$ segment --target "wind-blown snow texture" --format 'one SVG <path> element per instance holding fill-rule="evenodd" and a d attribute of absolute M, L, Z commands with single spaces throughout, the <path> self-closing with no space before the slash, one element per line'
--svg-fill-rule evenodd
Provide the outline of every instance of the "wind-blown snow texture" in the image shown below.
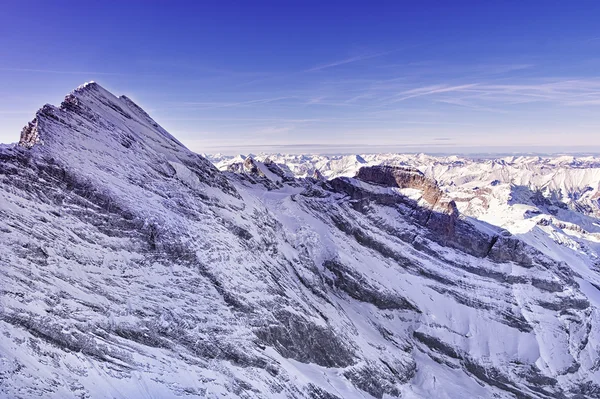
<path fill-rule="evenodd" d="M 8 398 L 171 398 L 180 397 L 307 398 L 513 398 L 600 397 L 600 278 L 596 264 L 598 234 L 595 168 L 524 161 L 520 180 L 512 178 L 510 163 L 407 157 L 340 159 L 336 167 L 315 167 L 309 156 L 296 163 L 279 159 L 240 158 L 218 169 L 203 157 L 189 151 L 126 97 L 117 98 L 93 82 L 77 89 L 57 108 L 46 104 L 23 130 L 19 146 L 0 147 L 0 274 L 0 396 Z M 295 177 L 297 164 L 306 166 L 303 179 Z M 574 190 L 592 182 L 591 190 Z M 550 183 L 538 187 L 535 179 Z"/>

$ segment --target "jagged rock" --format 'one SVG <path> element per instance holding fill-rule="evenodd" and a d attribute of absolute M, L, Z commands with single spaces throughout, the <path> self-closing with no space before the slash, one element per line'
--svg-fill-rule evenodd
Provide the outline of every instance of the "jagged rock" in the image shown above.
<path fill-rule="evenodd" d="M 264 173 L 259 169 L 256 163 L 253 158 L 249 157 L 243 162 L 243 168 L 244 172 L 254 175 L 257 175 L 261 177 L 265 177 Z"/>
<path fill-rule="evenodd" d="M 27 124 L 22 130 L 20 139 L 18 144 L 26 148 L 30 148 L 39 142 L 39 137 L 37 127 L 37 118 Z"/>
<path fill-rule="evenodd" d="M 321 172 L 317 169 L 315 169 L 311 177 L 318 180 L 326 180 L 326 179 Z"/>
<path fill-rule="evenodd" d="M 274 162 L 269 158 L 266 158 L 263 162 L 264 165 L 273 173 L 277 176 L 283 179 L 286 177 L 286 173 L 281 169 L 281 167 Z"/>
<path fill-rule="evenodd" d="M 278 323 L 272 324 L 267 318 L 268 326 L 258 328 L 255 333 L 260 340 L 265 344 L 272 346 L 285 357 L 291 358 L 306 363 L 314 363 L 326 367 L 345 367 L 354 364 L 355 355 L 345 342 L 329 327 L 322 327 L 293 313 L 286 311 L 277 311 L 272 314 Z"/>

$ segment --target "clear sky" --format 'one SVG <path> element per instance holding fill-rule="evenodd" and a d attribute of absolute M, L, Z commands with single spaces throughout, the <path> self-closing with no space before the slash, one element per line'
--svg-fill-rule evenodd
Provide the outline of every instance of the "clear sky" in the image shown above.
<path fill-rule="evenodd" d="M 157 121 L 196 152 L 252 152 L 298 148 L 334 152 L 342 146 L 356 152 L 415 149 L 427 152 L 550 148 L 559 151 L 575 148 L 600 152 L 600 1 L 320 1 L 93 1 L 4 0 L 0 6 L 0 143 L 16 142 L 21 129 L 44 103 L 59 104 L 66 93 L 85 81 L 94 80 L 115 94 L 128 94 Z"/>

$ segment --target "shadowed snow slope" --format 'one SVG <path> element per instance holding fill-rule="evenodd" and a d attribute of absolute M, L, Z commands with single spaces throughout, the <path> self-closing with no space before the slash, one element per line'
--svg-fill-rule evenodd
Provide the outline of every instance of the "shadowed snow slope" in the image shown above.
<path fill-rule="evenodd" d="M 187 150 L 127 97 L 115 97 L 94 82 L 77 88 L 59 107 L 44 106 L 24 129 L 18 147 L 0 147 L 0 291 L 0 396 L 8 398 L 173 398 L 177 397 L 310 398 L 488 398 L 600 397 L 599 273 L 567 247 L 541 236 L 514 237 L 506 230 L 460 215 L 456 203 L 429 178 L 417 171 L 391 166 L 371 169 L 360 156 L 339 163 L 345 170 L 357 163 L 364 167 L 358 177 L 297 179 L 270 160 L 246 158 L 222 173 L 204 158 Z"/>

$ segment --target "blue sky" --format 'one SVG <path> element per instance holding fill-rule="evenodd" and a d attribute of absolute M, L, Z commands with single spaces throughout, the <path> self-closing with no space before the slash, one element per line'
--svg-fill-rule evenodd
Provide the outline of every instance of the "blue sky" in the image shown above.
<path fill-rule="evenodd" d="M 164 127 L 197 152 L 250 152 L 298 149 L 325 152 L 403 151 L 445 152 L 567 150 L 600 151 L 600 1 L 397 1 L 389 2 L 235 1 L 150 1 L 104 2 L 7 0 L 0 14 L 0 142 L 16 142 L 22 127 L 44 103 L 59 104 L 66 93 L 85 81 L 94 80 L 116 94 L 128 94 Z"/>

